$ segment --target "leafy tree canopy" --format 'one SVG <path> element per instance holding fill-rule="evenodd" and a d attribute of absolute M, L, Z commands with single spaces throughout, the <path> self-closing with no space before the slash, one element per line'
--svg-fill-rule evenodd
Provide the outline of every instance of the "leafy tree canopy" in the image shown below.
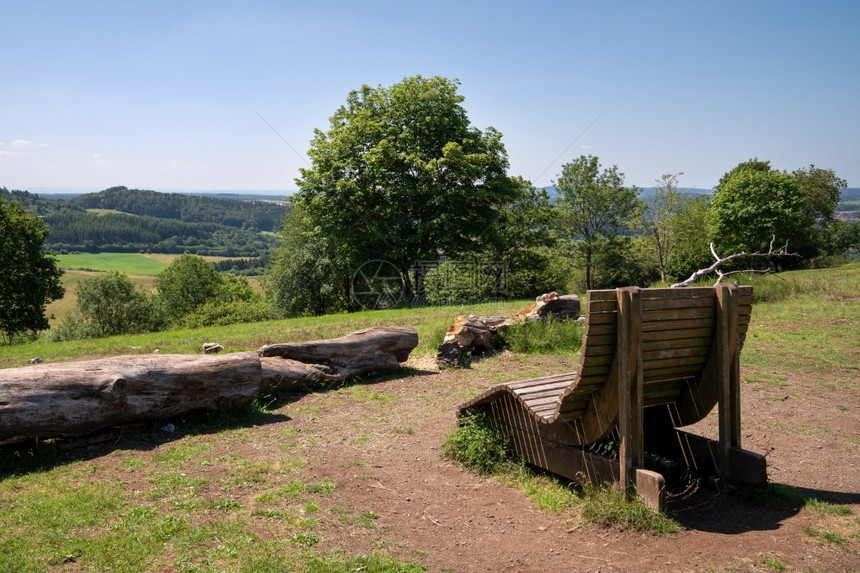
<path fill-rule="evenodd" d="M 561 193 L 560 207 L 562 214 L 563 225 L 567 227 L 570 236 L 581 239 L 584 243 L 582 249 L 585 261 L 586 276 L 585 285 L 588 289 L 592 288 L 592 264 L 598 239 L 618 233 L 623 226 L 631 222 L 638 214 L 642 207 L 638 188 L 625 188 L 624 183 L 624 176 L 615 165 L 602 170 L 599 160 L 596 156 L 580 156 L 579 158 L 562 166 L 562 172 L 555 184 Z"/>
<path fill-rule="evenodd" d="M 22 205 L 15 201 L 8 202 L 0 195 L 0 331 L 9 342 L 19 335 L 47 329 L 49 325 L 45 313 L 46 304 L 63 296 L 64 290 L 60 282 L 62 272 L 58 267 L 56 258 L 42 251 L 49 230 L 46 224 L 35 215 L 28 213 Z"/>
<path fill-rule="evenodd" d="M 837 177 L 834 170 L 819 168 L 812 164 L 808 168 L 795 170 L 792 174 L 804 194 L 804 214 L 809 218 L 815 221 L 821 226 L 825 226 L 832 222 L 835 209 L 840 200 L 840 189 L 846 187 L 847 183 L 844 179 Z"/>
<path fill-rule="evenodd" d="M 146 332 L 161 329 L 160 318 L 157 306 L 152 296 L 137 286 L 124 274 L 115 271 L 87 279 L 80 284 L 77 290 L 77 316 L 72 316 L 69 324 L 63 326 L 79 337 L 115 335 Z"/>
<path fill-rule="evenodd" d="M 302 207 L 298 206 L 285 215 L 280 236 L 280 246 L 273 250 L 264 285 L 268 300 L 278 314 L 285 316 L 320 315 L 325 313 L 341 311 L 347 308 L 349 293 L 345 285 L 349 284 L 350 270 L 345 260 L 337 257 L 336 250 L 313 224 Z"/>
<path fill-rule="evenodd" d="M 178 321 L 207 302 L 218 300 L 223 293 L 224 280 L 211 263 L 199 256 L 183 254 L 172 261 L 168 267 L 159 273 L 155 280 L 155 285 L 161 298 L 164 309 L 171 319 Z"/>
<path fill-rule="evenodd" d="M 788 241 L 793 245 L 804 243 L 804 234 L 812 222 L 804 213 L 804 195 L 796 180 L 790 175 L 783 172 L 736 168 L 716 191 L 711 203 L 711 209 L 714 220 L 715 241 L 723 252 L 756 251 L 766 250 L 774 236 L 779 244 Z"/>
<path fill-rule="evenodd" d="M 459 82 L 440 77 L 413 76 L 389 87 L 364 87 L 349 94 L 346 103 L 332 115 L 328 131 L 316 130 L 309 152 L 313 167 L 301 170 L 295 202 L 303 206 L 313 223 L 342 250 L 339 255 L 357 263 L 376 258 L 388 259 L 404 272 L 417 260 L 479 251 L 485 232 L 495 221 L 497 208 L 515 195 L 515 187 L 506 173 L 509 161 L 499 132 L 490 127 L 483 131 L 472 126 L 462 104 L 464 97 L 457 92 Z"/>
<path fill-rule="evenodd" d="M 769 160 L 760 160 L 756 157 L 740 163 L 731 170 L 723 175 L 714 189 L 718 192 L 732 176 L 741 171 L 747 171 L 768 172 L 773 171 Z"/>

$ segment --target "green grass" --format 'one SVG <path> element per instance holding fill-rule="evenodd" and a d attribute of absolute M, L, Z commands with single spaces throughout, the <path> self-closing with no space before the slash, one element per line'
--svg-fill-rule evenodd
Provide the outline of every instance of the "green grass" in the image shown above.
<path fill-rule="evenodd" d="M 585 524 L 622 531 L 633 530 L 655 534 L 672 534 L 680 531 L 680 525 L 664 514 L 653 510 L 638 499 L 626 500 L 620 490 L 608 484 L 599 486 L 577 485 L 547 474 L 535 471 L 510 457 L 510 440 L 494 426 L 491 419 L 486 413 L 479 411 L 472 415 L 461 418 L 456 429 L 447 437 L 442 446 L 442 450 L 447 457 L 484 475 L 494 475 L 503 481 L 519 489 L 539 507 Z"/>
<path fill-rule="evenodd" d="M 78 254 L 58 255 L 60 269 L 69 270 L 84 270 L 108 272 L 115 271 L 130 275 L 145 275 L 154 276 L 169 265 L 164 262 L 135 253 L 80 253 Z"/>
<path fill-rule="evenodd" d="M 582 324 L 575 321 L 567 321 L 557 320 L 550 317 L 544 320 L 516 323 L 509 326 L 502 336 L 506 349 L 516 352 L 531 354 L 545 354 L 549 353 L 566 354 L 577 353 L 580 349 L 584 328 Z"/>
<path fill-rule="evenodd" d="M 489 415 L 481 410 L 471 415 L 463 417 L 458 420 L 457 428 L 447 437 L 442 446 L 443 453 L 449 458 L 460 463 L 469 468 L 485 475 L 497 472 L 509 458 L 510 450 L 510 439 L 494 426 Z"/>
<path fill-rule="evenodd" d="M 227 427 L 215 436 L 187 433 L 153 448 L 151 454 L 119 449 L 104 454 L 94 460 L 67 458 L 50 442 L 42 442 L 17 452 L 3 452 L 0 476 L 0 571 L 33 572 L 73 567 L 80 570 L 142 572 L 158 570 L 219 572 L 224 571 L 424 571 L 419 564 L 394 560 L 381 551 L 351 555 L 315 549 L 329 537 L 338 537 L 340 528 L 356 526 L 375 533 L 378 514 L 367 508 L 344 508 L 325 510 L 338 485 L 330 479 L 301 479 L 292 456 L 275 451 L 268 453 L 266 459 L 253 462 L 233 453 L 229 440 L 223 439 L 231 428 Z M 231 425 L 257 423 L 260 415 L 254 408 L 234 415 Z M 151 434 L 132 431 L 125 441 L 134 448 L 137 439 L 151 440 Z M 106 480 L 98 476 L 113 468 L 119 478 Z M 198 422 L 189 418 L 187 426 L 193 430 Z M 213 420 L 213 414 L 200 414 L 200 418 Z"/>
<path fill-rule="evenodd" d="M 194 329 L 173 330 L 155 333 L 63 342 L 50 342 L 43 336 L 33 342 L 10 346 L 0 346 L 0 368 L 24 365 L 29 359 L 37 356 L 46 361 L 64 361 L 86 356 L 91 357 L 125 354 L 146 354 L 157 348 L 162 353 L 200 353 L 203 342 L 220 342 L 227 352 L 254 350 L 267 344 L 331 338 L 372 326 L 411 326 L 417 329 L 420 343 L 411 356 L 434 354 L 454 316 L 461 314 L 512 314 L 526 305 L 525 301 L 510 301 L 501 305 L 497 303 L 488 305 L 409 308 L 339 314 Z"/>
<path fill-rule="evenodd" d="M 843 389 L 855 392 L 859 390 L 860 370 L 860 295 L 857 286 L 860 282 L 860 261 L 834 269 L 820 269 L 792 272 L 772 277 L 756 277 L 756 293 L 776 285 L 789 284 L 791 292 L 786 297 L 764 294 L 765 302 L 754 304 L 750 328 L 741 357 L 746 382 L 760 385 L 776 398 L 784 397 L 783 389 L 796 377 L 803 377 L 805 386 L 814 385 L 824 389 Z"/>

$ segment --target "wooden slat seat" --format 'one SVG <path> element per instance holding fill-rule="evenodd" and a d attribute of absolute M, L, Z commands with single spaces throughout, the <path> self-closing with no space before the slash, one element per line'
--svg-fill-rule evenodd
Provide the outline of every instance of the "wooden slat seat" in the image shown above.
<path fill-rule="evenodd" d="M 653 506 L 662 506 L 662 476 L 643 470 L 643 443 L 656 444 L 663 454 L 672 448 L 659 446 L 659 442 L 678 441 L 676 428 L 700 421 L 720 402 L 721 442 L 716 445 L 685 433 L 683 441 L 696 445 L 697 454 L 680 452 L 685 458 L 720 458 L 720 467 L 715 468 L 723 478 L 756 483 L 766 477 L 763 457 L 740 450 L 738 368 L 739 355 L 749 324 L 752 305 L 752 287 L 719 286 L 714 288 L 593 290 L 587 293 L 584 334 L 578 371 L 496 385 L 459 406 L 461 416 L 480 408 L 487 409 L 503 430 L 511 436 L 515 452 L 535 464 L 573 479 L 581 474 L 635 484 Z M 586 451 L 614 432 L 621 434 L 621 459 L 616 461 L 602 458 Z M 734 466 L 751 464 L 752 470 L 733 471 Z"/>

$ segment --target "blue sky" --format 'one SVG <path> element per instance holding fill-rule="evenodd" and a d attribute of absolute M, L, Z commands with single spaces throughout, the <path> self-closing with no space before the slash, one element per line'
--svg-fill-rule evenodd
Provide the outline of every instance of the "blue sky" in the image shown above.
<path fill-rule="evenodd" d="M 731 1 L 713 2 L 447 1 L 421 2 L 365 0 L 361 2 L 223 1 L 80 1 L 0 0 L 3 41 L 0 75 L 0 186 L 37 192 L 69 187 L 90 192 L 117 185 L 156 190 L 292 190 L 315 127 L 326 129 L 329 117 L 361 84 L 388 85 L 417 74 L 458 78 L 472 124 L 482 129 L 492 125 L 503 133 L 512 172 L 540 186 L 550 185 L 564 163 L 582 154 L 597 155 L 605 166 L 617 164 L 630 185 L 651 186 L 661 174 L 683 172 L 682 186 L 711 188 L 728 169 L 751 157 L 770 160 L 775 168 L 793 170 L 810 164 L 833 169 L 854 188 L 860 184 L 860 2 Z M 259 112 L 302 157 L 295 153 L 259 118 Z"/>

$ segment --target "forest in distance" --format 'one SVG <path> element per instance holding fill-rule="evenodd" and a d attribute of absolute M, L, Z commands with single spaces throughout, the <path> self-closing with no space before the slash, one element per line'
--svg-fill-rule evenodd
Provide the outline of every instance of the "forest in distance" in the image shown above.
<path fill-rule="evenodd" d="M 285 195 L 244 192 L 204 192 L 170 193 L 117 186 L 93 193 L 40 194 L 0 187 L 0 195 L 20 203 L 47 222 L 51 231 L 46 242 L 47 248 L 60 254 L 79 252 L 136 252 L 174 254 L 190 253 L 199 255 L 246 259 L 239 270 L 261 270 L 260 265 L 248 263 L 247 259 L 268 259 L 268 252 L 278 244 L 276 235 L 284 216 L 291 208 L 290 197 Z M 848 220 L 855 220 L 860 209 L 860 188 L 843 188 L 836 212 Z M 551 202 L 559 198 L 559 191 L 553 186 L 543 187 Z M 646 202 L 653 197 L 657 188 L 641 188 L 641 196 Z M 684 190 L 693 195 L 705 196 L 713 192 L 706 189 Z"/>
<path fill-rule="evenodd" d="M 20 203 L 29 211 L 38 215 L 51 228 L 45 247 L 60 254 L 75 252 L 139 252 L 173 254 L 191 253 L 200 255 L 245 258 L 260 258 L 277 244 L 276 234 L 285 213 L 290 209 L 288 201 L 266 200 L 243 200 L 113 187 L 103 191 L 58 199 L 23 191 L 0 188 L 0 195 Z"/>

